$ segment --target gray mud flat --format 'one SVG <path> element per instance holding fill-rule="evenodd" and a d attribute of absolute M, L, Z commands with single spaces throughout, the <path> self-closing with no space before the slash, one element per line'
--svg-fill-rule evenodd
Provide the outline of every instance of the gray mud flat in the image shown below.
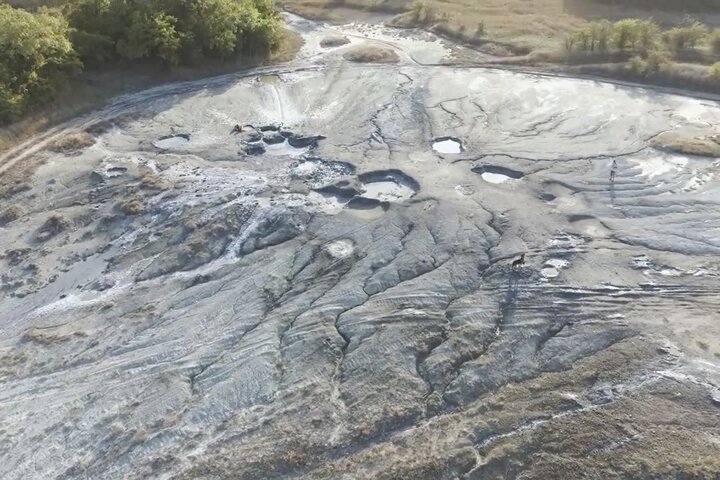
<path fill-rule="evenodd" d="M 75 120 L 0 159 L 3 175 L 18 182 L 3 184 L 0 238 L 0 479 L 86 478 L 267 479 L 719 478 L 720 474 L 720 169 L 717 159 L 679 155 L 653 148 L 652 138 L 669 130 L 710 137 L 720 123 L 719 103 L 643 89 L 498 71 L 437 66 L 446 51 L 437 39 L 374 29 L 365 41 L 397 49 L 397 65 L 350 64 L 342 59 L 345 46 L 323 50 L 319 42 L 328 35 L 360 36 L 357 27 L 329 28 L 290 18 L 306 39 L 302 57 L 289 65 L 161 88 L 120 98 L 103 111 Z M 54 138 L 77 129 L 92 132 L 96 143 L 71 157 L 45 149 Z M 178 150 L 156 148 L 153 143 L 176 127 L 192 136 Z M 457 152 L 440 156 L 431 143 L 442 136 L 463 140 Z M 233 124 L 278 125 L 248 136 L 227 135 Z M 510 180 L 493 185 L 482 174 L 507 175 Z M 527 264 L 512 271 L 510 263 L 524 252 Z M 608 181 L 613 158 L 619 166 L 615 182 Z M 261 146 L 253 155 L 241 153 L 252 142 Z"/>

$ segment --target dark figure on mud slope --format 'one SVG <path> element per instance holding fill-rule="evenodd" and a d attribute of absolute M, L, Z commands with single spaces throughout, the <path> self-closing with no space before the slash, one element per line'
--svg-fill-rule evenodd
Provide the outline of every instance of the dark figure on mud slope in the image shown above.
<path fill-rule="evenodd" d="M 512 270 L 514 270 L 517 268 L 522 267 L 525 263 L 525 253 L 522 253 L 520 257 L 512 262 Z"/>
<path fill-rule="evenodd" d="M 614 182 L 616 174 L 618 167 L 616 160 L 613 160 L 611 168 L 610 177 L 610 181 L 613 182 Z"/>
<path fill-rule="evenodd" d="M 243 131 L 242 127 L 238 124 L 236 124 L 233 128 L 231 132 L 231 135 L 236 135 L 243 132 Z"/>

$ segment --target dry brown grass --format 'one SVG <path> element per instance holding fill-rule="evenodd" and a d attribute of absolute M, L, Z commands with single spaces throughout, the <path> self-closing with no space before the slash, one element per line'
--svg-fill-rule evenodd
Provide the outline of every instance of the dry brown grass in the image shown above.
<path fill-rule="evenodd" d="M 0 212 L 0 227 L 14 221 L 21 217 L 25 212 L 23 208 L 16 204 L 14 204 L 9 206 Z"/>
<path fill-rule="evenodd" d="M 69 154 L 78 152 L 93 145 L 94 141 L 93 137 L 87 132 L 72 132 L 66 134 L 54 141 L 48 146 L 48 150 L 57 153 Z"/>
<path fill-rule="evenodd" d="M 349 61 L 361 63 L 396 63 L 400 60 L 397 54 L 394 50 L 388 48 L 368 45 L 364 45 L 355 48 L 345 53 L 344 58 Z"/>
<path fill-rule="evenodd" d="M 137 215 L 143 212 L 145 207 L 142 199 L 138 198 L 133 198 L 126 201 L 122 202 L 117 205 L 121 212 L 122 212 L 126 215 Z"/>
<path fill-rule="evenodd" d="M 140 187 L 145 189 L 156 190 L 166 190 L 169 186 L 159 175 L 152 173 L 146 173 L 142 178 L 140 183 Z"/>
<path fill-rule="evenodd" d="M 341 46 L 349 43 L 350 41 L 347 36 L 341 35 L 330 35 L 323 38 L 320 42 L 320 46 L 324 48 L 328 48 Z"/>
<path fill-rule="evenodd" d="M 654 138 L 651 142 L 652 145 L 661 148 L 684 154 L 696 155 L 710 157 L 720 157 L 720 144 L 711 139 L 694 137 L 673 132 L 665 132 Z"/>

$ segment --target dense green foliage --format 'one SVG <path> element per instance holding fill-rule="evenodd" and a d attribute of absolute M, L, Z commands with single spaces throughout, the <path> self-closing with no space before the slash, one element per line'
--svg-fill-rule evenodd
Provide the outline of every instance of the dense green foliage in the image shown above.
<path fill-rule="evenodd" d="M 49 102 L 67 77 L 80 71 L 83 65 L 99 66 L 104 64 L 145 59 L 168 65 L 188 64 L 207 58 L 223 59 L 237 54 L 264 56 L 278 44 L 280 31 L 279 15 L 272 0 L 58 0 L 61 10 L 38 9 L 35 13 L 10 7 L 0 1 L 0 124 L 7 123 L 34 106 Z"/>
<path fill-rule="evenodd" d="M 271 0 L 70 0 L 65 9 L 72 26 L 76 29 L 73 40 L 83 59 L 92 64 L 118 60 L 157 59 L 169 64 L 187 63 L 205 57 L 225 58 L 237 53 L 260 55 L 265 54 L 278 43 L 279 15 Z"/>
<path fill-rule="evenodd" d="M 5 123 L 32 106 L 44 103 L 51 99 L 65 79 L 79 70 L 81 65 L 69 39 L 69 28 L 67 22 L 59 13 L 44 9 L 31 13 L 5 5 L 0 5 L 0 123 Z"/>
<path fill-rule="evenodd" d="M 604 20 L 597 22 L 590 22 L 566 37 L 565 46 L 568 51 L 599 52 L 616 52 L 632 55 L 627 64 L 627 71 L 636 76 L 641 76 L 659 71 L 664 64 L 668 63 L 672 56 L 684 51 L 692 51 L 701 46 L 706 44 L 711 48 L 707 49 L 715 54 L 720 54 L 720 28 L 710 32 L 706 26 L 696 21 L 689 20 L 682 25 L 663 32 L 652 20 L 624 19 L 614 23 Z M 716 80 L 720 79 L 712 66 L 708 71 L 708 76 Z"/>

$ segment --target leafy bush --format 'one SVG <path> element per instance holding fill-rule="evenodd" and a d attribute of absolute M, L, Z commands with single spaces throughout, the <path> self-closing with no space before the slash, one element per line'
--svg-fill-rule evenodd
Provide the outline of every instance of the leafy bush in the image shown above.
<path fill-rule="evenodd" d="M 647 74 L 648 70 L 648 64 L 646 60 L 639 56 L 633 56 L 629 61 L 627 65 L 627 69 L 632 75 L 637 76 L 643 76 Z"/>
<path fill-rule="evenodd" d="M 681 50 L 687 48 L 693 49 L 707 37 L 708 33 L 708 29 L 702 24 L 696 21 L 686 26 L 678 27 L 673 28 L 663 34 L 663 39 L 668 46 L 675 50 Z"/>
<path fill-rule="evenodd" d="M 424 0 L 415 0 L 412 6 L 411 13 L 412 11 L 412 18 L 415 23 L 424 24 L 432 24 L 435 20 L 436 14 L 433 8 Z"/>
<path fill-rule="evenodd" d="M 74 75 L 81 69 L 81 65 L 70 41 L 68 24 L 59 13 L 43 8 L 34 13 L 0 4 L 0 124 L 7 123 L 34 106 L 47 102 L 53 99 L 58 89 L 68 77 Z"/>
<path fill-rule="evenodd" d="M 710 35 L 709 38 L 709 42 L 712 49 L 713 53 L 718 54 L 720 55 L 720 28 L 716 28 Z"/>
<path fill-rule="evenodd" d="M 720 82 L 720 62 L 715 63 L 709 67 L 708 72 L 709 77 L 715 81 Z"/>

